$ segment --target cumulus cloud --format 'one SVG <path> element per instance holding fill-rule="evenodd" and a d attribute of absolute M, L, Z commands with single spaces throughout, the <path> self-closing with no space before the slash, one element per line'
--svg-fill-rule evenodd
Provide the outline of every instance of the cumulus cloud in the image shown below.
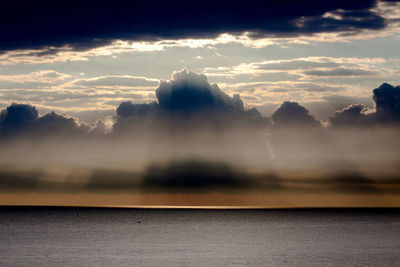
<path fill-rule="evenodd" d="M 7 132 L 27 128 L 31 128 L 37 120 L 39 113 L 35 107 L 29 105 L 21 104 L 13 104 L 1 112 L 0 119 L 0 126 L 1 132 Z"/>
<path fill-rule="evenodd" d="M 122 102 L 118 107 L 116 111 L 119 118 L 135 117 L 142 118 L 146 118 L 151 115 L 153 115 L 157 112 L 157 108 L 158 106 L 156 102 L 154 102 L 146 104 L 133 104 L 132 102 L 128 101 L 126 102 Z"/>
<path fill-rule="evenodd" d="M 373 90 L 373 99 L 375 103 L 375 110 L 368 110 L 363 104 L 352 104 L 345 108 L 339 111 L 336 111 L 334 114 L 329 120 L 332 126 L 344 126 L 351 127 L 363 125 L 376 125 L 377 123 L 384 124 L 396 124 L 400 122 L 400 86 L 395 87 L 389 84 L 385 83 Z"/>
<path fill-rule="evenodd" d="M 162 82 L 156 90 L 156 94 L 160 108 L 164 111 L 173 113 L 190 114 L 198 112 L 204 112 L 239 113 L 244 111 L 244 106 L 243 102 L 238 94 L 235 94 L 232 98 L 219 89 L 216 84 L 209 84 L 205 75 L 195 73 L 190 71 L 182 70 L 182 71 L 173 73 L 171 80 Z"/>
<path fill-rule="evenodd" d="M 352 127 L 366 125 L 370 119 L 370 116 L 366 114 L 367 108 L 362 104 L 352 104 L 347 107 L 341 110 L 335 112 L 332 117 L 330 117 L 329 121 L 331 125 L 335 127 L 350 126 Z"/>
<path fill-rule="evenodd" d="M 14 103 L 1 112 L 0 119 L 0 135 L 8 137 L 15 137 L 19 136 L 32 137 L 49 137 L 62 135 L 67 136 L 83 134 L 89 130 L 88 126 L 80 123 L 75 119 L 62 115 L 57 114 L 54 112 L 48 113 L 40 117 L 36 107 L 25 104 L 18 104 Z"/>
<path fill-rule="evenodd" d="M 40 132 L 40 133 L 53 135 L 57 134 L 58 135 L 67 135 L 67 136 L 76 134 L 81 134 L 85 133 L 88 129 L 86 125 L 79 123 L 75 118 L 67 117 L 63 115 L 57 114 L 55 112 L 51 112 L 44 115 L 40 117 L 36 120 L 36 130 Z"/>
<path fill-rule="evenodd" d="M 257 128 L 265 128 L 269 123 L 268 119 L 263 117 L 256 109 L 245 109 L 244 104 L 239 95 L 235 95 L 231 97 L 219 89 L 217 85 L 208 83 L 207 79 L 204 75 L 185 70 L 173 73 L 170 81 L 162 81 L 156 90 L 157 102 L 145 104 L 134 104 L 130 102 L 122 102 L 117 109 L 117 121 L 113 128 L 118 131 L 120 127 L 125 127 L 129 123 L 133 127 L 144 122 L 149 123 L 153 123 L 157 121 L 163 124 L 173 123 L 178 125 L 193 125 L 194 127 L 209 126 L 216 128 L 226 128 L 232 126 L 239 125 Z"/>
<path fill-rule="evenodd" d="M 400 86 L 395 87 L 389 84 L 385 83 L 379 87 L 373 90 L 373 100 L 375 101 L 376 109 L 376 113 L 377 119 L 383 121 L 396 122 L 400 122 Z"/>
<path fill-rule="evenodd" d="M 274 123 L 274 127 L 278 128 L 285 127 L 316 127 L 321 126 L 321 123 L 312 116 L 309 112 L 310 111 L 296 102 L 291 102 L 285 101 L 272 115 L 272 119 Z"/>

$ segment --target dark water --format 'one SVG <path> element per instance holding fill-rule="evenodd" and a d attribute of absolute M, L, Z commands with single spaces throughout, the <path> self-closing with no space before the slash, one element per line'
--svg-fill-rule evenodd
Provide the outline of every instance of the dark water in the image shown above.
<path fill-rule="evenodd" d="M 223 265 L 288 266 L 400 266 L 400 210 L 391 209 L 341 210 L 179 210 L 98 209 L 94 208 L 0 208 L 0 266 L 183 266 L 219 266 Z"/>

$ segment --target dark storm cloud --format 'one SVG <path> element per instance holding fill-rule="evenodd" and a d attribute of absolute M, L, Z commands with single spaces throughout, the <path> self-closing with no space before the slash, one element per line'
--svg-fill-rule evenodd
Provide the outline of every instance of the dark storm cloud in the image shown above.
<path fill-rule="evenodd" d="M 313 117 L 313 116 L 309 114 L 309 110 L 295 102 L 290 102 L 286 101 L 273 113 L 271 117 L 274 123 L 274 128 L 295 127 L 312 127 L 321 126 L 320 122 Z"/>
<path fill-rule="evenodd" d="M 171 81 L 162 81 L 156 90 L 157 102 L 141 104 L 134 104 L 130 102 L 122 102 L 117 109 L 117 120 L 114 126 L 114 130 L 119 131 L 123 129 L 136 128 L 146 125 L 146 127 L 155 124 L 175 124 L 177 127 L 191 125 L 196 128 L 204 126 L 206 127 L 226 129 L 232 126 L 244 126 L 254 128 L 265 128 L 269 124 L 269 120 L 261 115 L 257 109 L 245 109 L 243 102 L 238 94 L 231 97 L 219 89 L 217 85 L 208 83 L 206 76 L 201 74 L 197 74 L 190 71 L 183 70 L 174 73 Z"/>
<path fill-rule="evenodd" d="M 68 1 L 62 2 L 46 1 L 22 3 L 8 0 L 2 7 L 3 12 L 0 18 L 0 24 L 5 26 L 0 29 L 0 50 L 7 50 L 27 48 L 50 47 L 45 53 L 57 53 L 57 48 L 67 45 L 77 50 L 84 50 L 105 45 L 116 39 L 135 40 L 147 40 L 164 39 L 214 37 L 222 33 L 239 34 L 245 32 L 251 32 L 251 37 L 256 38 L 268 36 L 274 37 L 285 36 L 294 36 L 324 32 L 344 32 L 348 34 L 355 34 L 364 29 L 378 30 L 386 27 L 387 21 L 380 15 L 371 10 L 376 4 L 376 0 L 367 0 L 349 1 L 345 0 L 329 1 L 310 0 L 304 1 L 287 0 L 283 1 L 264 1 L 252 0 L 244 2 L 224 1 L 204 1 L 200 2 L 180 1 L 165 1 L 161 2 L 141 1 L 122 1 L 118 0 L 113 2 L 83 1 Z M 335 16 L 323 16 L 328 12 L 332 12 Z"/>
<path fill-rule="evenodd" d="M 66 135 L 66 136 L 83 134 L 90 129 L 86 126 L 78 123 L 76 119 L 57 114 L 52 112 L 39 117 L 39 113 L 35 107 L 30 105 L 14 103 L 1 112 L 0 119 L 0 135 L 12 137 L 18 136 L 41 137 L 47 137 L 57 135 Z"/>

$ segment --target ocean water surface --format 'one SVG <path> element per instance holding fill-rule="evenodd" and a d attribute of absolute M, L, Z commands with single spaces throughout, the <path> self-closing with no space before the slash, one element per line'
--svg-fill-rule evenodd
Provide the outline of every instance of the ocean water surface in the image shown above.
<path fill-rule="evenodd" d="M 0 266 L 219 266 L 223 265 L 282 266 L 397 266 L 400 261 L 400 209 L 309 209 L 275 210 L 215 210 L 175 209 L 139 209 L 28 207 L 1 207 L 0 212 Z"/>

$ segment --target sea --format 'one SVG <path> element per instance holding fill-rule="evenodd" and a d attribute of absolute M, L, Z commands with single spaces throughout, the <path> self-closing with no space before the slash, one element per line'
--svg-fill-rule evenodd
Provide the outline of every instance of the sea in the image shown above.
<path fill-rule="evenodd" d="M 232 210 L 218 209 L 163 209 L 99 208 L 55 207 L 8 207 L 0 207 L 0 266 L 247 266 L 400 266 L 400 209 L 254 209 L 248 210 L 236 209 Z"/>

